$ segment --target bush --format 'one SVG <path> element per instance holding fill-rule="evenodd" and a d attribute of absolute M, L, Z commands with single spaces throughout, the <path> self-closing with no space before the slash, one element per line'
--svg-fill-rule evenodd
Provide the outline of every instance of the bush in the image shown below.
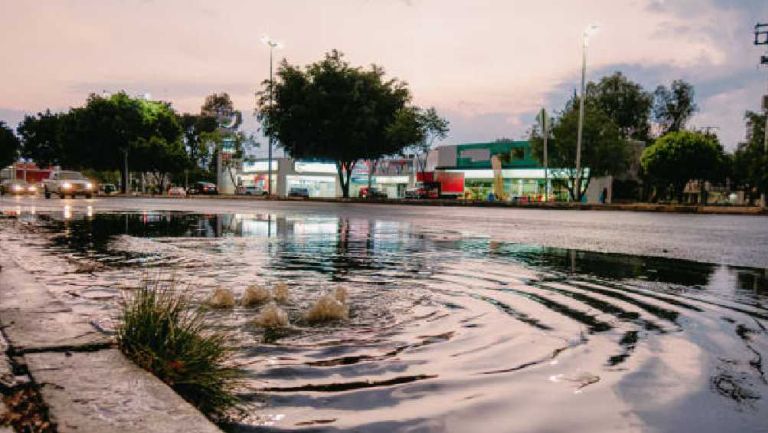
<path fill-rule="evenodd" d="M 220 419 L 230 410 L 239 406 L 240 402 L 234 392 L 240 383 L 241 369 L 232 366 L 233 349 L 226 343 L 228 335 L 213 331 L 205 323 L 202 310 L 193 306 L 190 298 L 176 290 L 176 283 L 145 282 L 133 295 L 124 298 L 116 332 L 118 345 L 123 353 L 140 366 L 153 374 L 171 387 L 186 400 L 212 419 Z"/>

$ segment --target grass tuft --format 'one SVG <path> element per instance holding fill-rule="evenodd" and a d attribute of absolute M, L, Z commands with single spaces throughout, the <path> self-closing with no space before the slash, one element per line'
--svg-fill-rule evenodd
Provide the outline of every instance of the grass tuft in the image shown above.
<path fill-rule="evenodd" d="M 176 289 L 176 282 L 146 281 L 141 287 L 123 300 L 116 332 L 118 344 L 122 352 L 140 366 L 155 375 L 210 418 L 217 420 L 224 418 L 230 410 L 240 407 L 240 401 L 236 395 L 242 374 L 240 369 L 232 366 L 233 350 L 227 343 L 228 335 L 214 331 L 205 323 L 203 311 L 194 305 L 189 297 Z"/>

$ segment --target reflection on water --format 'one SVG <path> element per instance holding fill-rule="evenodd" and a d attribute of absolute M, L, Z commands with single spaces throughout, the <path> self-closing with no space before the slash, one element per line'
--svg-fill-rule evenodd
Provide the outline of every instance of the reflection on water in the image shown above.
<path fill-rule="evenodd" d="M 251 323 L 258 311 L 243 309 L 213 313 L 212 321 L 234 333 L 253 391 L 244 396 L 258 406 L 247 419 L 227 427 L 234 431 L 294 430 L 309 431 L 422 432 L 517 431 L 768 431 L 765 356 L 768 352 L 768 271 L 660 258 L 594 253 L 505 243 L 486 238 L 414 228 L 408 223 L 361 219 L 253 214 L 207 215 L 161 212 L 62 214 L 41 217 L 38 221 L 50 235 L 52 249 L 105 265 L 97 273 L 68 275 L 64 281 L 80 288 L 74 301 L 85 311 L 98 308 L 124 281 L 136 279 L 137 267 L 173 270 L 177 276 L 193 282 L 201 297 L 220 284 L 240 292 L 247 284 L 286 281 L 291 285 L 293 303 L 286 308 L 295 326 L 289 334 L 269 344 Z M 341 282 L 350 289 L 350 321 L 328 327 L 309 326 L 302 321 L 302 312 L 323 292 Z M 98 278 L 98 291 L 82 279 Z"/>

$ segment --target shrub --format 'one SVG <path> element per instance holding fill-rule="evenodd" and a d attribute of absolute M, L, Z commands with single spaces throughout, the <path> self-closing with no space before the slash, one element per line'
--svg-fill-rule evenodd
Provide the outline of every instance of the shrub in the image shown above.
<path fill-rule="evenodd" d="M 124 298 L 116 332 L 118 344 L 122 352 L 140 366 L 155 375 L 210 418 L 219 420 L 230 410 L 239 406 L 240 402 L 235 393 L 236 389 L 240 384 L 241 370 L 232 366 L 233 349 L 226 343 L 228 336 L 220 332 L 212 331 L 205 322 L 203 310 L 193 306 L 190 298 L 176 289 L 176 284 L 148 281 L 131 295 Z"/>

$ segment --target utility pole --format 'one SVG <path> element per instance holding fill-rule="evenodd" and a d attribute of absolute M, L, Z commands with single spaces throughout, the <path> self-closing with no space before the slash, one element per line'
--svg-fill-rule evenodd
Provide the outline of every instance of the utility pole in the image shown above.
<path fill-rule="evenodd" d="M 586 83 L 587 51 L 589 37 L 599 29 L 596 25 L 590 25 L 584 32 L 582 36 L 582 59 L 581 82 L 581 92 L 579 100 L 579 112 L 577 136 L 576 161 L 575 190 L 575 198 L 579 203 L 581 200 L 581 159 L 582 137 L 584 118 L 586 92 L 585 89 Z"/>
<path fill-rule="evenodd" d="M 759 46 L 763 45 L 768 47 L 768 23 L 756 23 L 754 30 L 754 45 Z M 764 151 L 766 159 L 768 159 L 768 94 L 762 96 L 762 108 L 766 119 L 764 126 Z M 768 66 L 768 53 L 761 56 L 760 64 L 763 65 Z M 768 200 L 766 200 L 766 193 L 765 190 L 761 196 L 762 206 L 768 206 Z M 768 166 L 764 168 L 768 171 Z"/>
<path fill-rule="evenodd" d="M 763 45 L 768 46 L 768 23 L 759 23 L 755 25 L 754 38 L 754 45 L 758 46 Z M 762 108 L 766 116 L 766 121 L 764 129 L 764 144 L 765 150 L 768 154 L 768 93 L 762 97 Z M 768 66 L 768 54 L 761 56 L 761 60 L 760 64 L 763 65 Z"/>
<path fill-rule="evenodd" d="M 269 60 L 270 65 L 269 70 L 270 77 L 269 80 L 269 91 L 270 107 L 271 109 L 274 103 L 273 92 L 273 50 L 276 48 L 282 48 L 282 44 L 269 38 L 268 36 L 264 36 L 261 40 L 264 44 L 268 46 L 270 55 Z M 272 160 L 273 138 L 271 134 L 268 138 L 268 177 L 267 184 L 268 196 L 272 197 Z"/>
<path fill-rule="evenodd" d="M 545 203 L 548 202 L 549 190 L 548 165 L 548 148 L 549 120 L 546 110 L 543 107 L 539 115 L 539 120 L 541 124 L 542 129 L 543 147 L 543 160 L 545 179 L 545 190 L 544 199 Z"/>

